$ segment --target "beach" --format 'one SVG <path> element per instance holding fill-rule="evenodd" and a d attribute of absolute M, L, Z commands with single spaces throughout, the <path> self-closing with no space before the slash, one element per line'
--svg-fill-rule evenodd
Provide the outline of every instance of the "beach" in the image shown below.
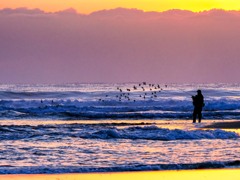
<path fill-rule="evenodd" d="M 1 137 L 9 138 L 0 142 L 2 147 L 1 151 L 6 155 L 2 157 L 0 172 L 2 174 L 28 174 L 27 177 L 38 176 L 30 174 L 45 174 L 50 177 L 56 177 L 49 174 L 69 174 L 67 175 L 57 175 L 63 177 L 67 177 L 73 174 L 78 174 L 71 177 L 77 177 L 79 172 L 81 174 L 94 174 L 99 173 L 105 175 L 112 172 L 120 172 L 141 171 L 155 171 L 164 172 L 170 170 L 178 170 L 173 172 L 183 171 L 181 170 L 233 168 L 240 167 L 239 154 L 239 141 L 240 129 L 236 127 L 233 129 L 226 129 L 237 122 L 228 120 L 220 122 L 228 125 L 221 129 L 211 127 L 217 123 L 213 120 L 205 120 L 201 123 L 193 123 L 188 120 L 179 120 L 175 121 L 163 120 L 137 120 L 133 121 L 125 120 L 121 120 L 83 121 L 53 121 L 19 120 L 14 122 L 11 120 L 2 120 L 0 123 L 2 132 Z M 135 154 L 134 158 L 130 158 Z M 38 177 L 45 177 L 41 175 Z"/>
<path fill-rule="evenodd" d="M 170 171 L 162 171 L 140 172 L 131 172 L 109 173 L 98 173 L 76 174 L 44 174 L 26 175 L 20 174 L 22 175 L 0 175 L 0 179 L 3 180 L 33 180 L 31 179 L 38 180 L 93 180 L 117 180 L 124 179 L 128 180 L 132 179 L 145 180 L 149 179 L 150 180 L 155 180 L 159 179 L 164 180 L 193 180 L 191 179 L 198 180 L 214 180 L 212 179 L 224 180 L 228 179 L 235 180 L 239 180 L 240 178 L 240 169 L 211 169 L 209 170 L 192 170 Z"/>
<path fill-rule="evenodd" d="M 17 177 L 46 178 L 60 176 L 56 178 L 74 178 L 80 176 L 85 178 L 99 176 L 136 176 L 151 173 L 155 177 L 182 172 L 195 172 L 203 172 L 198 169 L 215 170 L 240 168 L 239 150 L 240 146 L 239 115 L 240 102 L 239 95 L 240 90 L 237 84 L 207 84 L 201 85 L 205 99 L 205 105 L 203 111 L 203 119 L 201 123 L 192 123 L 192 116 L 193 106 L 190 94 L 196 94 L 195 85 L 187 84 L 174 84 L 166 86 L 160 85 L 152 89 L 152 85 L 144 85 L 145 91 L 136 84 L 68 84 L 58 85 L 54 84 L 48 85 L 0 85 L 0 151 L 1 155 L 0 168 L 1 177 Z M 160 91 L 155 91 L 160 87 L 164 88 Z"/>
<path fill-rule="evenodd" d="M 206 1 L 172 0 L 151 1 L 143 0 L 138 1 L 134 0 L 123 1 L 109 0 L 102 1 L 90 0 L 33 0 L 1 1 L 0 8 L 0 167 L 0 180 L 10 179 L 17 180 L 153 180 L 240 180 L 240 82 L 239 77 L 240 37 L 237 29 L 240 25 L 240 1 L 210 0 Z"/>
<path fill-rule="evenodd" d="M 128 172 L 119 172 L 97 173 L 81 173 L 75 174 L 77 173 L 57 174 L 22 174 L 4 175 L 0 175 L 0 180 L 12 180 L 10 179 L 19 180 L 26 180 L 30 179 L 39 180 L 79 180 L 77 179 L 86 180 L 103 180 L 132 179 L 144 180 L 148 179 L 155 180 L 153 179 L 172 180 L 193 180 L 191 179 L 200 180 L 210 180 L 214 179 L 225 180 L 225 179 L 238 180 L 240 179 L 240 168 L 227 168 L 223 169 L 212 169 L 178 170 L 168 170 L 150 171 Z M 215 128 L 232 129 L 236 129 L 237 132 L 240 128 L 240 121 L 225 121 L 221 122 L 214 122 L 202 128 Z"/>

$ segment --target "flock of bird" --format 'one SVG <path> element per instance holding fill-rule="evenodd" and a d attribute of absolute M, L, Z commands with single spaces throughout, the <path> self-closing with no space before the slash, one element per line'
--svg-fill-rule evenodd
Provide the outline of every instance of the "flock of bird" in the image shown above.
<path fill-rule="evenodd" d="M 142 98 L 144 100 L 157 98 L 159 94 L 163 89 L 159 84 L 148 84 L 145 82 L 132 86 L 134 87 L 130 88 L 123 88 L 117 87 L 117 92 L 119 92 L 120 93 L 116 95 L 115 93 L 114 98 L 114 100 L 115 99 L 120 102 L 125 101 L 131 101 L 136 102 L 136 99 Z M 109 95 L 105 95 L 105 97 L 104 98 L 100 98 L 99 101 L 103 102 L 110 98 L 112 99 L 113 97 L 112 97 Z M 165 88 L 167 88 L 167 85 L 165 85 Z"/>

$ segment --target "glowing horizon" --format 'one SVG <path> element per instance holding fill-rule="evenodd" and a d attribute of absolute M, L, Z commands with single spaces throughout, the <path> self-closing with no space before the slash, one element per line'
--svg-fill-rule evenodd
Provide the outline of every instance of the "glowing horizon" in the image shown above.
<path fill-rule="evenodd" d="M 0 3 L 0 9 L 9 8 L 19 8 L 24 7 L 32 9 L 38 8 L 47 12 L 54 12 L 63 10 L 71 8 L 74 8 L 78 13 L 89 14 L 93 12 L 101 10 L 105 10 L 119 8 L 134 8 L 139 9 L 145 11 L 153 11 L 160 12 L 169 10 L 174 9 L 189 10 L 194 12 L 198 12 L 212 9 L 235 10 L 240 10 L 240 2 L 233 0 L 226 1 L 222 0 L 191 0 L 191 2 L 188 0 L 183 0 L 181 1 L 177 0 L 173 0 L 163 1 L 159 2 L 154 0 L 112 0 L 102 0 L 101 2 L 97 0 L 91 0 L 87 1 L 81 0 L 69 0 L 67 3 L 63 0 L 38 0 L 34 1 L 28 0 L 21 0 L 21 2 L 18 0 L 10 0 L 8 1 L 4 1 Z"/>

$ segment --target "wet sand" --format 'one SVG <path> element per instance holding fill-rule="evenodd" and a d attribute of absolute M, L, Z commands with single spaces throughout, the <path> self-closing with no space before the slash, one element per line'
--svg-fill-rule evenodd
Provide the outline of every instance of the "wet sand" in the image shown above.
<path fill-rule="evenodd" d="M 214 128 L 229 129 L 240 129 L 240 120 L 238 121 L 227 121 L 227 120 L 223 122 L 216 122 L 206 126 L 203 128 Z"/>
<path fill-rule="evenodd" d="M 130 180 L 134 179 L 143 180 L 184 180 L 215 180 L 213 179 L 224 180 L 228 179 L 235 180 L 240 180 L 240 169 L 212 169 L 210 170 L 185 170 L 163 171 L 141 172 L 131 172 L 109 173 L 100 173 L 66 174 L 47 174 L 25 175 L 0 175 L 0 179 L 3 180 L 7 179 L 14 180 L 81 180 L 123 180 L 121 179 Z"/>

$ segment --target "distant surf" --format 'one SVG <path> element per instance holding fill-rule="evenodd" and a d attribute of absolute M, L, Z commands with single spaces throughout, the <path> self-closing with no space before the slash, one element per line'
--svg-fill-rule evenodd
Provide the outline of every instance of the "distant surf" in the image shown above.
<path fill-rule="evenodd" d="M 0 119 L 50 119 L 77 120 L 116 119 L 192 119 L 192 108 L 193 110 L 191 95 L 196 94 L 196 89 L 201 88 L 205 97 L 205 105 L 203 115 L 205 119 L 240 119 L 240 91 L 239 84 L 205 84 L 201 85 L 187 84 L 180 85 L 178 84 L 171 84 L 166 87 L 162 84 L 158 88 L 148 87 L 142 88 L 135 82 L 130 84 L 74 84 L 52 85 L 0 85 Z M 120 93 L 120 87 L 122 92 Z"/>

